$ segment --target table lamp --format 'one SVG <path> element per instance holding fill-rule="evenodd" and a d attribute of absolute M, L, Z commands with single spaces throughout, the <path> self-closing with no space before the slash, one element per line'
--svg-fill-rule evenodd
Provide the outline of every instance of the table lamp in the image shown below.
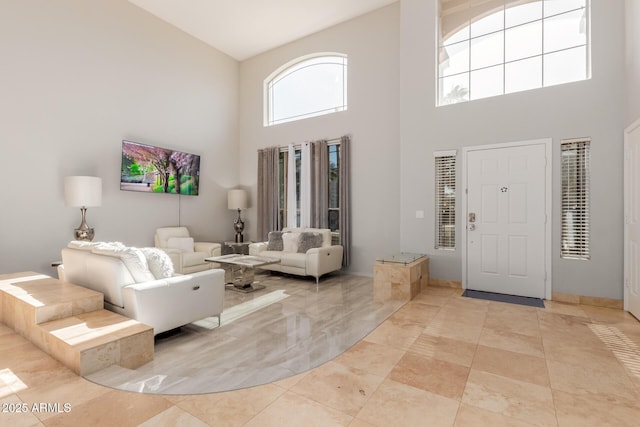
<path fill-rule="evenodd" d="M 248 208 L 248 204 L 247 191 L 240 189 L 234 189 L 228 191 L 228 209 L 237 209 L 238 213 L 238 217 L 234 221 L 234 229 L 236 233 L 235 238 L 236 243 L 243 243 L 243 237 L 244 223 L 241 218 L 241 209 Z"/>
<path fill-rule="evenodd" d="M 66 206 L 75 207 L 80 207 L 82 217 L 81 224 L 74 231 L 75 240 L 88 241 L 94 240 L 94 229 L 88 226 L 85 219 L 87 207 L 100 206 L 102 193 L 101 178 L 88 176 L 69 176 L 64 178 L 64 197 Z"/>

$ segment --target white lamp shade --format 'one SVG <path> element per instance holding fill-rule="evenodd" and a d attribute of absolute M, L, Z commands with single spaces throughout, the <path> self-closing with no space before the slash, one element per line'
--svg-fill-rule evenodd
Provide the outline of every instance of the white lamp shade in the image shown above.
<path fill-rule="evenodd" d="M 244 209 L 248 207 L 248 202 L 247 191 L 240 189 L 232 189 L 234 190 L 229 190 L 228 195 L 228 209 Z"/>
<path fill-rule="evenodd" d="M 101 182 L 101 178 L 88 176 L 69 176 L 64 178 L 64 197 L 66 206 L 75 207 L 93 207 L 101 205 L 102 187 Z"/>

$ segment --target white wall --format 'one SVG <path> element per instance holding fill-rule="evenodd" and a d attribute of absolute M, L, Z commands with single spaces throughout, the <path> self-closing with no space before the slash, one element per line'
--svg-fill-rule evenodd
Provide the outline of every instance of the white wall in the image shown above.
<path fill-rule="evenodd" d="M 465 225 L 459 203 L 457 213 L 458 223 L 457 250 L 451 253 L 437 252 L 433 250 L 433 186 L 433 151 L 468 146 L 545 138 L 553 138 L 553 292 L 621 299 L 623 294 L 622 233 L 622 187 L 624 99 L 624 2 L 592 0 L 592 79 L 585 81 L 443 107 L 435 108 L 436 0 L 401 0 L 401 7 L 401 188 L 401 243 L 404 250 L 431 253 L 431 276 L 440 279 L 461 280 L 461 262 L 460 235 Z M 584 136 L 591 137 L 592 161 L 591 188 L 591 259 L 587 261 L 560 260 L 560 177 L 559 144 L 562 139 Z M 423 220 L 414 219 L 416 209 L 426 210 L 428 216 Z M 459 201 L 463 190 L 460 169 L 457 183 Z"/>
<path fill-rule="evenodd" d="M 630 125 L 636 120 L 640 118 L 640 0 L 625 0 L 626 59 L 626 88 L 627 104 L 626 125 Z"/>
<path fill-rule="evenodd" d="M 350 272 L 371 275 L 376 257 L 395 252 L 399 249 L 399 144 L 399 100 L 398 96 L 399 74 L 399 5 L 395 4 L 376 11 L 242 62 L 240 68 L 240 171 L 242 184 L 251 190 L 251 207 L 247 212 L 248 239 L 254 239 L 257 233 L 256 216 L 257 149 L 266 147 L 326 138 L 332 139 L 349 133 L 352 137 L 351 165 L 352 229 L 352 261 Z M 349 63 L 348 111 L 269 127 L 263 127 L 263 85 L 265 78 L 282 65 L 296 58 L 316 52 L 338 52 L 347 54 Z"/>
<path fill-rule="evenodd" d="M 0 83 L 2 87 L 0 99 L 0 144 L 3 162 L 0 219 L 0 273 L 31 270 L 55 275 L 49 263 L 60 258 L 60 250 L 72 237 L 72 231 L 80 222 L 80 209 L 63 206 L 62 177 L 69 175 L 96 175 L 103 179 L 103 207 L 89 208 L 86 221 L 96 229 L 96 240 L 118 240 L 133 245 L 153 245 L 153 231 L 157 226 L 182 224 L 189 226 L 196 238 L 221 240 L 232 236 L 233 212 L 226 209 L 226 188 L 236 185 L 236 153 L 238 97 L 238 63 L 124 0 L 89 2 L 81 0 L 25 0 L 0 2 Z M 122 139 L 126 139 L 201 154 L 201 195 L 196 197 L 125 192 L 118 190 Z"/>

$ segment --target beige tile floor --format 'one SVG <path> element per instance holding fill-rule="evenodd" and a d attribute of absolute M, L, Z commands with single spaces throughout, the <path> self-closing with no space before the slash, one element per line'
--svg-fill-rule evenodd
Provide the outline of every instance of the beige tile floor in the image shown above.
<path fill-rule="evenodd" d="M 628 314 L 618 310 L 550 302 L 542 309 L 462 298 L 456 290 L 432 287 L 423 292 L 348 351 L 322 366 L 294 377 L 258 387 L 223 393 L 179 396 L 148 395 L 114 390 L 97 385 L 77 376 L 4 326 L 0 324 L 0 426 L 270 426 L 518 426 L 541 425 L 579 426 L 637 426 L 640 422 L 640 323 Z"/>

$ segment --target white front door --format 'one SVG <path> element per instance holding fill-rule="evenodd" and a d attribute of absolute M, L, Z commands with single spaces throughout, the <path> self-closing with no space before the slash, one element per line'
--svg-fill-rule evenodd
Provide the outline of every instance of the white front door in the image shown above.
<path fill-rule="evenodd" d="M 549 143 L 545 140 L 521 145 L 501 145 L 466 149 L 466 212 L 463 220 L 466 227 L 466 289 L 540 298 L 546 298 L 547 248 L 548 230 L 546 220 L 549 205 L 549 171 L 546 160 Z"/>
<path fill-rule="evenodd" d="M 625 250 L 625 309 L 636 317 L 640 319 L 640 195 L 640 119 L 625 131 L 625 236 L 624 240 Z"/>

